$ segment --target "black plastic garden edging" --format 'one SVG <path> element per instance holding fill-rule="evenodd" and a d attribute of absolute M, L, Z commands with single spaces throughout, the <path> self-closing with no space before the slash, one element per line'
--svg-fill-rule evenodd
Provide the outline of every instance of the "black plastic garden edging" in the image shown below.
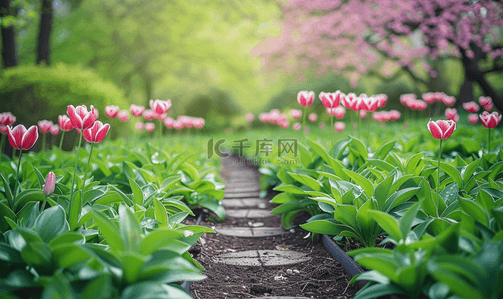
<path fill-rule="evenodd" d="M 193 282 L 191 281 L 183 281 L 181 284 L 181 285 L 186 291 L 190 293 L 190 288 Z M 202 209 L 197 219 L 196 224 L 197 225 L 199 225 L 201 223 L 204 212 L 203 213 Z"/>
<path fill-rule="evenodd" d="M 358 264 L 339 247 L 328 235 L 323 235 L 322 240 L 323 238 L 323 243 L 325 247 L 333 257 L 336 260 L 341 263 L 352 276 L 365 272 Z M 367 281 L 360 281 L 355 284 L 360 289 L 366 285 Z"/>

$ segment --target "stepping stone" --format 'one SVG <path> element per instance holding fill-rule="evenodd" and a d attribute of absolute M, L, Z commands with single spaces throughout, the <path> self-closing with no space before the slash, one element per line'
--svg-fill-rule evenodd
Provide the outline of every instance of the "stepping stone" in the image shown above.
<path fill-rule="evenodd" d="M 224 228 L 214 229 L 217 233 L 230 236 L 241 237 L 249 237 L 251 238 L 275 236 L 285 233 L 284 229 L 277 227 L 261 227 L 257 228 L 249 227 L 233 227 L 231 228 Z"/>
<path fill-rule="evenodd" d="M 267 202 L 262 199 L 253 198 L 249 199 L 224 199 L 220 201 L 222 205 L 226 208 L 238 208 L 251 207 L 266 208 Z"/>
<path fill-rule="evenodd" d="M 248 192 L 246 193 L 230 193 L 232 194 L 225 193 L 224 198 L 224 199 L 229 198 L 255 198 L 259 196 L 260 196 L 260 192 Z"/>
<path fill-rule="evenodd" d="M 307 254 L 293 251 L 269 250 L 252 250 L 246 251 L 222 254 L 216 258 L 216 262 L 232 265 L 245 266 L 277 266 L 295 264 L 307 261 L 311 259 Z"/>
<path fill-rule="evenodd" d="M 281 297 L 283 296 L 279 297 L 273 297 L 267 296 L 269 297 L 262 297 L 258 298 L 260 297 L 250 298 L 253 299 L 309 299 L 311 298 L 305 297 Z"/>
<path fill-rule="evenodd" d="M 229 217 L 238 218 L 262 218 L 274 216 L 275 215 L 271 214 L 269 210 L 251 209 L 237 209 L 233 210 L 227 210 L 225 214 Z"/>
<path fill-rule="evenodd" d="M 225 186 L 226 189 L 230 189 L 247 188 L 255 188 L 258 190 L 260 190 L 260 186 L 259 184 L 255 182 L 251 182 L 247 181 L 248 182 L 240 183 L 226 183 Z"/>
<path fill-rule="evenodd" d="M 258 185 L 257 187 L 253 186 L 251 187 L 241 187 L 227 188 L 225 189 L 225 193 L 238 193 L 255 192 L 260 192 L 260 188 Z"/>

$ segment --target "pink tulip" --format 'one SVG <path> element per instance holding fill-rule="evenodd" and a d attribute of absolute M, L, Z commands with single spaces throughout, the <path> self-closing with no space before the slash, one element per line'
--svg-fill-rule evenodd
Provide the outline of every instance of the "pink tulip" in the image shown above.
<path fill-rule="evenodd" d="M 445 95 L 443 98 L 443 103 L 448 106 L 453 106 L 455 104 L 456 100 L 454 97 Z"/>
<path fill-rule="evenodd" d="M 150 132 L 154 131 L 155 127 L 155 124 L 151 122 L 146 122 L 144 126 L 145 130 L 148 130 L 146 131 Z"/>
<path fill-rule="evenodd" d="M 321 130 L 324 130 L 326 128 L 326 124 L 324 122 L 320 122 L 319 126 Z"/>
<path fill-rule="evenodd" d="M 377 98 L 378 102 L 378 108 L 383 108 L 387 103 L 388 98 L 386 94 L 379 94 L 375 96 Z"/>
<path fill-rule="evenodd" d="M 172 105 L 171 100 L 166 100 L 168 101 L 162 100 L 155 99 L 157 100 L 153 101 L 155 100 L 150 100 L 149 103 L 150 108 L 158 114 L 160 115 L 168 112 Z"/>
<path fill-rule="evenodd" d="M 66 131 L 71 131 L 74 127 L 69 117 L 65 115 L 59 115 L 58 118 L 58 123 L 61 130 Z"/>
<path fill-rule="evenodd" d="M 126 122 L 129 118 L 129 114 L 128 114 L 127 110 L 120 110 L 122 111 L 118 112 L 117 118 L 122 122 Z"/>
<path fill-rule="evenodd" d="M 110 105 L 105 107 L 105 112 L 106 116 L 110 118 L 114 118 L 118 115 L 119 109 L 119 107 L 118 106 Z"/>
<path fill-rule="evenodd" d="M 455 116 L 456 114 L 457 116 L 457 109 L 455 108 L 447 108 L 445 111 L 445 115 L 448 120 L 453 120 Z"/>
<path fill-rule="evenodd" d="M 40 120 L 42 121 L 38 121 L 38 126 L 41 133 L 45 134 L 49 133 L 50 130 L 52 125 L 53 125 L 53 122 L 48 120 Z"/>
<path fill-rule="evenodd" d="M 334 93 L 328 93 L 322 92 L 319 94 L 319 98 L 324 106 L 324 107 L 329 108 L 334 108 L 338 106 L 339 106 L 340 102 L 345 96 L 340 90 L 338 90 Z"/>
<path fill-rule="evenodd" d="M 479 103 L 481 106 L 485 106 L 491 103 L 492 103 L 492 98 L 488 96 L 487 97 L 481 96 L 479 98 Z"/>
<path fill-rule="evenodd" d="M 26 150 L 30 149 L 34 145 L 38 138 L 38 130 L 37 126 L 32 126 L 27 130 L 24 125 L 20 124 L 13 128 L 13 129 L 9 126 L 7 126 L 7 130 L 9 142 L 12 147 L 19 150 Z"/>
<path fill-rule="evenodd" d="M 339 121 L 335 123 L 334 126 L 335 130 L 339 132 L 343 131 L 344 130 L 346 126 L 344 122 L 341 122 Z"/>
<path fill-rule="evenodd" d="M 309 107 L 313 103 L 315 95 L 313 91 L 299 91 L 297 96 L 297 100 L 300 105 L 304 107 Z"/>
<path fill-rule="evenodd" d="M 295 119 L 298 119 L 302 117 L 302 111 L 297 109 L 292 109 L 290 112 L 290 116 Z"/>
<path fill-rule="evenodd" d="M 398 120 L 401 116 L 401 113 L 399 111 L 395 110 L 392 110 L 388 112 L 389 118 L 390 120 L 394 120 L 394 121 Z"/>
<path fill-rule="evenodd" d="M 279 122 L 278 125 L 285 129 L 289 127 L 290 123 L 285 119 L 285 120 Z"/>
<path fill-rule="evenodd" d="M 169 129 L 173 128 L 173 125 L 174 121 L 171 117 L 167 117 L 164 121 L 165 126 Z"/>
<path fill-rule="evenodd" d="M 253 113 L 249 113 L 246 115 L 246 119 L 249 121 L 253 121 L 255 117 Z"/>
<path fill-rule="evenodd" d="M 142 131 L 144 128 L 144 123 L 142 122 L 138 122 L 135 124 L 135 128 L 139 131 Z"/>
<path fill-rule="evenodd" d="M 146 109 L 148 110 L 144 110 L 142 114 L 144 118 L 148 121 L 149 121 L 153 120 L 156 116 L 156 112 L 150 109 Z"/>
<path fill-rule="evenodd" d="M 363 96 L 364 97 L 360 97 L 360 109 L 361 109 L 368 112 L 372 112 L 377 110 L 379 106 L 379 103 L 377 98 L 373 97 L 369 97 Z"/>
<path fill-rule="evenodd" d="M 55 186 L 55 173 L 51 171 L 47 175 L 43 189 L 43 192 L 45 196 L 49 196 L 50 195 L 54 192 Z"/>
<path fill-rule="evenodd" d="M 348 93 L 342 102 L 345 108 L 354 110 L 355 111 L 359 111 L 360 109 L 360 104 L 361 98 L 356 96 L 356 94 L 352 93 Z"/>
<path fill-rule="evenodd" d="M 96 121 L 94 125 L 91 128 L 83 130 L 82 134 L 85 140 L 89 142 L 90 143 L 98 143 L 102 141 L 106 136 L 110 128 L 110 124 L 104 124 L 100 121 Z"/>
<path fill-rule="evenodd" d="M 184 126 L 183 123 L 177 120 L 173 122 L 173 128 L 177 129 L 175 130 L 179 130 L 183 129 Z"/>
<path fill-rule="evenodd" d="M 309 121 L 314 122 L 317 120 L 317 115 L 315 113 L 311 113 L 308 117 Z"/>
<path fill-rule="evenodd" d="M 434 138 L 439 139 L 446 139 L 450 137 L 455 129 L 456 129 L 456 122 L 452 120 L 443 120 L 431 121 L 431 118 L 427 125 L 428 129 Z"/>
<path fill-rule="evenodd" d="M 343 118 L 346 112 L 346 109 L 342 106 L 337 106 L 339 107 L 333 108 L 331 116 L 332 115 L 336 117 L 336 118 L 341 119 Z"/>
<path fill-rule="evenodd" d="M 302 126 L 299 122 L 297 122 L 293 124 L 293 129 L 297 131 L 301 130 Z"/>
<path fill-rule="evenodd" d="M 201 129 L 203 128 L 205 124 L 205 120 L 202 118 L 195 118 L 193 122 L 193 126 L 197 129 Z"/>
<path fill-rule="evenodd" d="M 8 126 L 2 125 L 0 123 L 0 134 L 5 135 L 7 135 L 8 134 L 7 127 Z"/>
<path fill-rule="evenodd" d="M 426 94 L 422 94 L 422 99 L 428 104 L 432 104 L 437 100 L 434 93 L 424 93 Z"/>
<path fill-rule="evenodd" d="M 490 129 L 494 128 L 498 125 L 502 118 L 502 115 L 497 112 L 494 112 L 490 113 L 486 111 L 484 111 L 480 116 L 481 122 L 484 126 L 485 127 Z"/>
<path fill-rule="evenodd" d="M 468 112 L 474 113 L 479 111 L 480 107 L 473 101 L 471 101 L 462 104 L 463 108 Z"/>
<path fill-rule="evenodd" d="M 145 109 L 145 107 L 143 106 L 141 106 L 133 104 L 130 107 L 130 111 L 133 116 L 138 117 L 142 116 L 142 114 Z"/>
<path fill-rule="evenodd" d="M 494 105 L 493 102 L 488 103 L 487 105 L 483 106 L 486 111 L 488 111 L 492 110 Z"/>
<path fill-rule="evenodd" d="M 478 122 L 478 114 L 474 113 L 472 113 L 468 115 L 468 121 L 472 124 L 477 124 Z"/>
<path fill-rule="evenodd" d="M 60 130 L 59 126 L 57 124 L 53 124 L 55 125 L 52 125 L 50 129 L 50 133 L 53 135 L 55 135 L 59 134 Z"/>
<path fill-rule="evenodd" d="M 72 105 L 67 106 L 67 113 L 71 121 L 73 126 L 77 129 L 87 129 L 93 126 L 94 123 L 98 117 L 99 114 L 92 104 L 90 107 L 90 111 L 88 111 L 86 106 L 84 105 L 79 106 L 75 107 Z"/>
<path fill-rule="evenodd" d="M 16 121 L 16 117 L 10 112 L 2 112 L 4 113 L 0 113 L 0 124 L 5 126 L 9 126 L 15 123 Z"/>
<path fill-rule="evenodd" d="M 367 116 L 367 112 L 364 110 L 360 110 L 359 113 L 360 118 L 365 118 Z"/>

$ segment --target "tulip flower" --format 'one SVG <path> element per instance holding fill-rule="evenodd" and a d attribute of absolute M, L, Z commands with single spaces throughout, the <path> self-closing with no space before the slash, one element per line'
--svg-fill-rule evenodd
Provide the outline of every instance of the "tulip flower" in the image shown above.
<path fill-rule="evenodd" d="M 55 188 L 55 173 L 51 171 L 47 175 L 43 189 L 44 197 L 40 212 L 43 212 L 45 208 L 46 204 L 47 197 L 53 193 Z"/>
<path fill-rule="evenodd" d="M 135 128 L 139 131 L 142 131 L 144 128 L 144 123 L 142 122 L 138 122 L 135 124 Z"/>
<path fill-rule="evenodd" d="M 348 93 L 342 102 L 345 108 L 354 110 L 355 111 L 359 111 L 360 109 L 360 104 L 361 98 L 356 96 L 356 94 L 352 93 Z"/>
<path fill-rule="evenodd" d="M 52 135 L 58 135 L 60 131 L 60 129 L 58 125 L 57 124 L 53 124 L 55 125 L 52 125 L 49 131 Z"/>
<path fill-rule="evenodd" d="M 449 120 L 453 120 L 457 114 L 457 109 L 455 108 L 447 108 L 445 111 L 445 117 Z"/>
<path fill-rule="evenodd" d="M 377 98 L 378 102 L 378 108 L 383 108 L 387 103 L 388 98 L 387 95 L 383 94 L 379 94 L 375 96 Z"/>
<path fill-rule="evenodd" d="M 155 115 L 156 115 L 154 111 L 150 109 L 146 109 L 148 110 L 144 110 L 142 114 L 144 118 L 148 121 L 152 121 L 155 117 Z"/>
<path fill-rule="evenodd" d="M 443 99 L 443 103 L 448 106 L 453 106 L 455 104 L 456 100 L 454 97 L 450 96 L 444 96 Z"/>
<path fill-rule="evenodd" d="M 106 116 L 110 118 L 114 118 L 118 115 L 119 109 L 119 107 L 118 106 L 110 105 L 105 107 L 105 112 Z"/>
<path fill-rule="evenodd" d="M 486 111 L 488 111 L 492 110 L 494 105 L 492 101 L 491 102 L 484 106 L 483 106 Z"/>
<path fill-rule="evenodd" d="M 9 134 L 8 133 L 7 130 L 7 126 L 3 125 L 0 125 L 0 134 L 5 135 Z M 3 147 L 3 143 L 1 147 L 2 149 Z"/>
<path fill-rule="evenodd" d="M 302 111 L 297 109 L 292 109 L 290 112 L 290 116 L 294 119 L 300 119 L 298 118 L 302 117 Z"/>
<path fill-rule="evenodd" d="M 297 122 L 293 124 L 293 128 L 296 132 L 297 131 L 301 130 L 302 126 L 299 122 Z"/>
<path fill-rule="evenodd" d="M 168 117 L 164 120 L 164 124 L 168 129 L 172 129 L 173 127 L 174 120 L 170 117 Z"/>
<path fill-rule="evenodd" d="M 456 122 L 452 120 L 442 120 L 432 121 L 431 118 L 427 125 L 428 129 L 434 138 L 439 139 L 440 141 L 438 158 L 437 181 L 437 196 L 439 196 L 440 174 L 440 162 L 442 145 L 442 141 L 450 137 L 456 128 Z"/>
<path fill-rule="evenodd" d="M 22 154 L 22 150 L 27 150 L 33 147 L 38 138 L 38 127 L 33 125 L 27 130 L 24 125 L 20 124 L 13 128 L 7 125 L 7 133 L 9 142 L 12 147 L 20 151 L 19 158 L 16 171 L 16 183 L 14 191 L 14 198 L 17 196 L 18 179 L 21 160 Z M 13 210 L 14 206 L 14 200 L 10 202 L 10 206 Z M 6 188 L 9 186 L 5 186 Z"/>
<path fill-rule="evenodd" d="M 100 121 L 96 121 L 94 125 L 90 128 L 89 129 L 83 130 L 82 134 L 85 140 L 92 144 L 101 142 L 105 138 L 108 133 L 110 126 L 109 124 L 104 124 Z"/>
<path fill-rule="evenodd" d="M 193 123 L 195 128 L 200 129 L 202 129 L 203 128 L 205 124 L 205 120 L 202 118 L 196 118 Z"/>
<path fill-rule="evenodd" d="M 9 126 L 15 123 L 16 121 L 16 117 L 10 112 L 2 112 L 4 113 L 0 113 L 0 124 L 5 126 Z"/>
<path fill-rule="evenodd" d="M 345 95 L 339 90 L 338 90 L 334 93 L 328 93 L 322 92 L 319 94 L 319 98 L 324 106 L 324 107 L 329 108 L 334 108 L 338 106 L 339 106 L 341 99 L 345 97 Z"/>
<path fill-rule="evenodd" d="M 373 112 L 377 110 L 379 106 L 379 103 L 377 98 L 373 97 L 363 97 L 361 98 L 360 107 L 361 109 L 368 112 Z"/>
<path fill-rule="evenodd" d="M 38 121 L 39 132 L 43 133 L 42 138 L 42 150 L 45 151 L 46 147 L 46 134 L 50 131 L 52 124 L 53 126 L 53 122 L 48 120 L 40 120 L 42 121 Z"/>
<path fill-rule="evenodd" d="M 498 125 L 502 118 L 502 115 L 497 112 L 494 112 L 490 113 L 486 111 L 485 111 L 480 115 L 481 123 L 482 123 L 484 127 L 488 128 L 488 152 L 490 152 L 491 148 L 491 129 L 495 128 Z"/>
<path fill-rule="evenodd" d="M 75 162 L 74 169 L 73 177 L 70 194 L 69 213 L 68 219 L 69 217 L 70 230 L 74 230 L 77 226 L 79 217 L 82 207 L 82 195 L 78 202 L 76 198 L 74 201 L 74 193 L 75 183 L 80 151 L 83 135 L 82 131 L 91 128 L 94 124 L 99 115 L 98 111 L 94 107 L 92 104 L 90 107 L 90 112 L 85 105 L 75 107 L 72 105 L 67 106 L 67 113 L 74 127 L 80 135 L 79 140 Z"/>
<path fill-rule="evenodd" d="M 367 112 L 364 110 L 360 110 L 359 113 L 360 118 L 365 118 L 367 116 Z"/>
<path fill-rule="evenodd" d="M 173 123 L 173 128 L 177 129 L 175 130 L 179 130 L 183 129 L 184 126 L 182 122 L 178 120 L 175 120 Z"/>
<path fill-rule="evenodd" d="M 492 103 L 492 99 L 493 98 L 489 97 L 480 96 L 479 99 L 479 104 L 482 106 L 487 106 L 487 105 Z"/>
<path fill-rule="evenodd" d="M 79 106 L 75 107 L 72 105 L 67 106 L 67 113 L 74 127 L 74 128 L 83 130 L 92 127 L 99 114 L 97 110 L 96 110 L 92 104 L 90 107 L 90 111 L 88 111 L 86 106 L 84 105 Z"/>
<path fill-rule="evenodd" d="M 253 121 L 255 118 L 255 117 L 253 113 L 249 113 L 246 115 L 246 119 L 249 121 Z"/>
<path fill-rule="evenodd" d="M 321 130 L 324 130 L 326 128 L 326 124 L 324 122 L 320 122 L 319 126 Z"/>
<path fill-rule="evenodd" d="M 133 116 L 138 117 L 142 116 L 142 114 L 145 109 L 145 107 L 137 105 L 132 104 L 130 107 L 130 111 Z"/>
<path fill-rule="evenodd" d="M 468 112 L 474 113 L 479 111 L 480 108 L 479 107 L 474 101 L 470 101 L 462 104 L 463 108 Z"/>
<path fill-rule="evenodd" d="M 64 138 L 66 131 L 69 131 L 73 129 L 74 127 L 70 119 L 67 115 L 59 115 L 58 118 L 58 123 L 61 131 L 62 130 L 63 132 L 60 141 L 59 148 L 62 149 L 62 146 Z"/>
<path fill-rule="evenodd" d="M 344 130 L 346 126 L 344 122 L 341 122 L 339 121 L 335 123 L 334 127 L 336 131 L 340 132 Z"/>
<path fill-rule="evenodd" d="M 317 115 L 315 113 L 311 113 L 308 117 L 309 121 L 314 122 L 317 120 Z"/>
<path fill-rule="evenodd" d="M 297 96 L 297 100 L 300 105 L 304 107 L 308 107 L 311 106 L 314 100 L 314 97 L 315 95 L 313 91 L 299 91 Z"/>
<path fill-rule="evenodd" d="M 478 118 L 479 120 L 478 114 L 474 113 L 472 113 L 468 115 L 468 121 L 472 124 L 477 124 L 478 122 Z"/>
<path fill-rule="evenodd" d="M 155 128 L 155 124 L 151 122 L 146 122 L 144 126 L 145 128 L 145 130 L 149 131 L 147 132 L 152 132 Z"/>
<path fill-rule="evenodd" d="M 171 100 L 163 101 L 165 100 L 160 100 L 156 99 L 154 102 L 154 100 L 150 100 L 149 103 L 150 108 L 158 114 L 160 115 L 168 112 L 172 105 Z"/>
<path fill-rule="evenodd" d="M 129 119 L 129 115 L 127 111 L 128 110 L 120 110 L 122 111 L 118 112 L 117 117 L 121 122 L 125 122 Z"/>

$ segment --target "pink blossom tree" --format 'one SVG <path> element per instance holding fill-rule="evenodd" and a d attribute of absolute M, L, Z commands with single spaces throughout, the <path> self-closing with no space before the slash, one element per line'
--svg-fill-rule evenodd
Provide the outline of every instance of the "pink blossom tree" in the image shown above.
<path fill-rule="evenodd" d="M 456 59 L 461 61 L 464 67 L 465 79 L 458 98 L 462 103 L 473 99 L 473 82 L 477 82 L 486 95 L 492 97 L 498 109 L 503 111 L 503 99 L 488 82 L 485 75 L 489 73 L 503 71 L 503 50 L 500 33 L 503 22 L 503 4 L 501 0 L 374 0 L 370 1 L 356 0 L 291 0 L 286 2 L 278 2 L 282 10 L 283 29 L 280 36 L 271 38 L 256 47 L 252 53 L 262 57 L 264 65 L 270 68 L 285 67 L 291 71 L 314 66 L 320 74 L 329 71 L 342 74 L 349 78 L 352 85 L 356 85 L 362 74 L 378 76 L 384 80 L 389 80 L 405 73 L 427 88 L 432 79 L 438 76 L 434 66 L 439 59 Z"/>

